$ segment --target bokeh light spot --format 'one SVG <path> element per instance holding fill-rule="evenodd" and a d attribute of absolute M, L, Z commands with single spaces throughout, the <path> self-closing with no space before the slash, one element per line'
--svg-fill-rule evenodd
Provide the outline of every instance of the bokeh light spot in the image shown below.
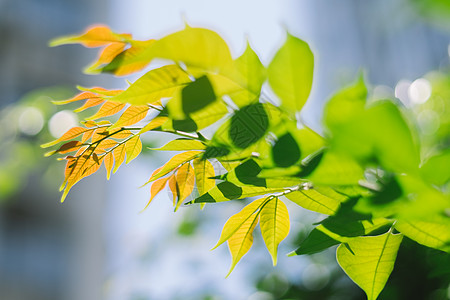
<path fill-rule="evenodd" d="M 53 137 L 58 138 L 60 137 L 67 131 L 78 124 L 78 119 L 75 113 L 72 112 L 67 110 L 62 111 L 58 112 L 57 113 L 53 115 L 49 121 L 48 125 L 50 133 Z"/>

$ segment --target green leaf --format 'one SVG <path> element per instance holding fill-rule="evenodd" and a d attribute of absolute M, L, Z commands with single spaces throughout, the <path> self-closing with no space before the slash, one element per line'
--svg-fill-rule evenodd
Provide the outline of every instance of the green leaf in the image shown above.
<path fill-rule="evenodd" d="M 142 105 L 155 103 L 161 99 L 161 98 L 172 97 L 176 91 L 178 91 L 191 82 L 189 76 L 179 67 L 175 65 L 168 65 L 150 71 L 148 72 L 137 80 L 123 92 L 112 98 L 111 100 L 124 103 L 128 103 L 134 105 Z"/>
<path fill-rule="evenodd" d="M 400 234 L 393 234 L 390 232 L 377 236 L 358 237 L 351 239 L 348 243 L 340 245 L 337 250 L 337 259 L 340 266 L 351 279 L 364 290 L 369 300 L 375 300 L 383 289 L 393 269 L 399 247 L 403 236 Z"/>
<path fill-rule="evenodd" d="M 276 166 L 283 168 L 289 167 L 295 164 L 299 160 L 301 156 L 301 152 L 299 146 L 294 138 L 291 133 L 287 132 L 287 133 L 277 139 L 277 140 L 272 148 L 272 158 Z"/>
<path fill-rule="evenodd" d="M 215 186 L 215 179 L 210 179 L 215 176 L 214 166 L 208 160 L 204 159 L 197 158 L 193 160 L 194 169 L 196 180 L 196 184 L 199 194 L 199 195 L 203 195 Z"/>
<path fill-rule="evenodd" d="M 426 222 L 415 220 L 412 222 L 400 220 L 396 221 L 395 227 L 397 230 L 409 238 L 423 245 L 433 248 L 441 250 L 446 252 L 450 252 L 450 223 L 447 218 L 444 222 Z"/>
<path fill-rule="evenodd" d="M 244 223 L 248 221 L 254 214 L 258 212 L 265 203 L 267 198 L 263 198 L 253 201 L 244 207 L 241 211 L 235 214 L 228 219 L 223 228 L 219 240 L 215 246 L 211 250 L 215 249 L 219 246 L 226 241 L 238 231 L 240 227 L 242 227 Z"/>
<path fill-rule="evenodd" d="M 448 182 L 449 182 L 450 178 L 450 172 L 448 171 L 450 167 L 450 148 L 440 153 L 431 157 L 422 165 L 420 170 L 423 178 L 428 182 L 432 184 L 435 184 L 439 186 L 443 185 Z"/>
<path fill-rule="evenodd" d="M 313 254 L 322 251 L 340 243 L 340 242 L 335 240 L 328 235 L 319 230 L 315 227 L 310 233 L 306 239 L 301 243 L 299 248 L 292 252 L 287 255 L 290 256 L 310 254 Z"/>
<path fill-rule="evenodd" d="M 349 198 L 345 196 L 336 192 L 332 188 L 326 187 L 315 187 L 311 189 L 295 191 L 291 193 L 285 195 L 287 198 L 300 206 L 306 209 L 328 215 L 332 215 L 336 213 L 340 206 L 340 203 L 345 201 Z"/>
<path fill-rule="evenodd" d="M 260 215 L 260 222 L 261 232 L 265 243 L 268 250 L 271 255 L 274 267 L 277 263 L 277 256 L 278 246 L 281 241 L 285 239 L 289 232 L 290 226 L 288 211 L 286 205 L 277 197 L 273 197 L 272 199 L 268 200 L 261 210 Z"/>
<path fill-rule="evenodd" d="M 288 33 L 286 42 L 275 55 L 268 68 L 268 78 L 270 86 L 281 100 L 283 106 L 289 111 L 293 112 L 301 110 L 309 96 L 312 85 L 314 64 L 314 60 L 313 55 L 307 43 L 289 34 Z"/>
<path fill-rule="evenodd" d="M 180 139 L 176 139 L 169 142 L 165 145 L 159 148 L 151 148 L 152 150 L 165 151 L 176 151 L 197 150 L 204 150 L 206 147 L 202 142 L 197 140 L 185 138 L 178 138 Z"/>

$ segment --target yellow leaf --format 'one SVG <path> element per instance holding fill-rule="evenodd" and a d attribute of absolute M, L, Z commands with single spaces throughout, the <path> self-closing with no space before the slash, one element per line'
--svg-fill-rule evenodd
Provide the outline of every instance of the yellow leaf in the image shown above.
<path fill-rule="evenodd" d="M 78 89 L 82 91 L 86 91 L 95 93 L 101 96 L 106 96 L 108 97 L 115 96 L 123 92 L 123 90 L 108 90 L 104 88 L 100 87 L 95 87 L 89 88 L 85 87 L 77 86 Z"/>
<path fill-rule="evenodd" d="M 84 100 L 87 100 L 93 98 L 99 98 L 99 95 L 95 93 L 91 92 L 81 92 L 72 98 L 65 100 L 56 101 L 52 101 L 53 104 L 60 105 L 67 104 L 73 102 Z"/>
<path fill-rule="evenodd" d="M 113 168 L 114 161 L 113 152 L 110 152 L 106 154 L 104 158 L 104 165 L 106 170 L 107 176 L 107 180 L 109 180 L 111 175 L 112 168 Z"/>
<path fill-rule="evenodd" d="M 149 108 L 148 106 L 130 106 L 130 107 L 126 109 L 117 122 L 110 127 L 109 130 L 116 128 L 135 124 L 145 118 L 148 112 Z"/>
<path fill-rule="evenodd" d="M 163 166 L 159 172 L 155 174 L 150 178 L 148 182 L 150 182 L 162 177 L 175 169 L 182 164 L 193 159 L 201 153 L 203 153 L 200 151 L 188 151 L 181 153 L 174 156 Z"/>
<path fill-rule="evenodd" d="M 217 243 L 211 250 L 216 248 L 226 241 L 238 231 L 240 227 L 242 227 L 245 222 L 252 217 L 252 215 L 256 214 L 264 204 L 267 198 L 267 197 L 255 200 L 246 206 L 238 213 L 230 217 L 223 227 L 221 235 Z"/>
<path fill-rule="evenodd" d="M 117 34 L 111 31 L 107 26 L 103 25 L 95 25 L 97 26 L 92 26 L 87 29 L 86 32 L 80 35 L 74 35 L 62 37 L 54 39 L 50 42 L 50 47 L 66 44 L 80 43 L 86 47 L 98 47 L 107 45 L 114 42 L 125 42 L 132 38 L 130 34 Z"/>
<path fill-rule="evenodd" d="M 100 98 L 96 97 L 98 98 L 93 98 L 87 99 L 85 103 L 80 107 L 74 110 L 74 112 L 80 112 L 92 107 L 96 106 L 106 101 L 105 100 L 104 98 Z"/>
<path fill-rule="evenodd" d="M 191 166 L 190 163 L 184 163 L 177 171 L 176 179 L 178 190 L 178 192 L 177 203 L 175 207 L 175 211 L 176 211 L 186 198 L 192 193 L 194 186 L 195 181 L 195 177 Z"/>
<path fill-rule="evenodd" d="M 139 135 L 133 136 L 130 140 L 125 143 L 126 155 L 127 155 L 126 164 L 127 164 L 137 157 L 140 153 L 142 150 L 142 143 L 140 139 Z"/>
<path fill-rule="evenodd" d="M 166 178 L 161 178 L 153 182 L 153 183 L 151 186 L 151 196 L 147 204 L 144 208 L 143 210 L 145 210 L 150 204 L 156 195 L 163 190 L 166 185 L 166 184 L 169 179 L 169 177 L 164 177 Z"/>
<path fill-rule="evenodd" d="M 166 117 L 157 117 L 152 120 L 139 131 L 139 134 L 141 134 L 151 130 L 159 127 L 163 124 L 167 122 L 170 119 Z"/>
<path fill-rule="evenodd" d="M 199 158 L 193 159 L 194 172 L 196 179 L 196 184 L 199 194 L 202 195 L 207 192 L 215 186 L 215 179 L 209 179 L 215 176 L 214 166 L 207 160 L 203 160 Z"/>
<path fill-rule="evenodd" d="M 88 120 L 94 120 L 100 118 L 107 117 L 115 114 L 122 110 L 125 106 L 125 103 L 122 103 L 110 101 L 106 101 L 100 108 L 98 112 L 92 116 L 88 118 L 85 119 Z"/>
<path fill-rule="evenodd" d="M 244 255 L 248 252 L 252 245 L 253 241 L 253 231 L 255 227 L 258 222 L 258 214 L 252 214 L 239 228 L 228 240 L 228 244 L 229 250 L 232 256 L 232 261 L 230 269 L 226 277 L 228 277 L 231 273 L 235 266 Z"/>
<path fill-rule="evenodd" d="M 99 67 L 99 66 L 104 65 L 109 63 L 125 49 L 126 45 L 127 44 L 123 43 L 117 42 L 119 43 L 112 43 L 104 48 L 100 53 L 98 59 L 83 71 L 87 72 L 85 73 L 99 73 L 94 71 Z"/>
<path fill-rule="evenodd" d="M 260 214 L 260 222 L 261 232 L 265 243 L 268 250 L 272 257 L 273 265 L 275 266 L 277 262 L 277 254 L 278 246 L 281 241 L 285 239 L 289 232 L 290 226 L 288 211 L 286 206 L 278 197 L 274 197 L 268 201 L 262 208 Z"/>
<path fill-rule="evenodd" d="M 124 162 L 126 153 L 125 146 L 126 145 L 122 144 L 118 146 L 113 150 L 113 152 L 115 160 L 115 164 L 114 166 L 113 173 L 117 173 L 116 172 L 122 163 Z"/>
<path fill-rule="evenodd" d="M 176 205 L 176 201 L 178 197 L 178 187 L 176 178 L 176 174 L 175 173 L 169 177 L 168 181 L 169 187 L 172 193 L 173 199 L 173 205 L 174 207 Z"/>
<path fill-rule="evenodd" d="M 151 148 L 152 150 L 165 151 L 177 151 L 196 150 L 202 150 L 206 149 L 206 148 L 205 144 L 198 140 L 191 139 L 185 138 L 178 138 L 180 139 L 176 139 L 169 142 L 165 145 L 159 148 Z"/>

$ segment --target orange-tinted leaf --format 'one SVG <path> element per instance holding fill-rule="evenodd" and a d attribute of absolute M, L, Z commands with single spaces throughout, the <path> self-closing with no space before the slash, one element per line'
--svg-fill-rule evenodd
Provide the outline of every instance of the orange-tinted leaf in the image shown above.
<path fill-rule="evenodd" d="M 113 171 L 115 174 L 121 164 L 124 162 L 126 153 L 125 146 L 123 143 L 122 145 L 120 145 L 113 150 L 114 157 L 115 159 L 115 163 Z"/>
<path fill-rule="evenodd" d="M 88 118 L 85 119 L 88 120 L 92 120 L 96 119 L 110 116 L 115 114 L 122 110 L 125 106 L 125 104 L 123 103 L 108 101 L 106 101 L 100 108 L 98 112 L 92 116 Z"/>
<path fill-rule="evenodd" d="M 95 93 L 91 92 L 81 92 L 72 98 L 65 100 L 56 101 L 52 101 L 53 104 L 60 105 L 66 104 L 77 101 L 86 100 L 99 97 L 99 95 Z"/>
<path fill-rule="evenodd" d="M 79 35 L 75 35 L 57 38 L 50 42 L 50 46 L 56 46 L 64 44 L 68 44 L 79 43 L 87 47 L 98 47 L 102 46 L 107 45 L 114 42 L 125 42 L 132 38 L 130 34 L 117 34 L 111 31 L 111 29 L 106 26 L 102 25 L 96 25 L 88 28 L 83 34 Z"/>
<path fill-rule="evenodd" d="M 194 173 L 190 163 L 184 163 L 178 170 L 176 174 L 176 180 L 178 188 L 178 193 L 177 202 L 175 207 L 175 211 L 178 209 L 183 202 L 192 192 L 194 187 L 195 179 Z"/>
<path fill-rule="evenodd" d="M 94 130 L 89 130 L 91 131 L 88 131 L 84 133 L 83 134 L 81 139 L 81 143 L 83 143 L 83 144 L 91 138 L 94 132 Z"/>
<path fill-rule="evenodd" d="M 83 127 L 74 127 L 70 129 L 59 138 L 51 142 L 41 145 L 42 148 L 46 148 L 55 145 L 60 142 L 70 140 L 75 138 L 87 131 L 92 129 L 88 129 Z"/>
<path fill-rule="evenodd" d="M 166 178 L 161 178 L 153 182 L 153 183 L 151 186 L 150 192 L 151 194 L 150 198 L 147 204 L 144 208 L 143 210 L 145 210 L 150 204 L 156 195 L 162 191 L 166 185 L 168 180 L 169 180 L 169 177 L 164 177 Z"/>
<path fill-rule="evenodd" d="M 193 159 L 201 153 L 203 152 L 199 151 L 185 151 L 187 152 L 180 153 L 172 157 L 161 169 L 158 173 L 152 175 L 152 176 L 149 180 L 149 182 L 153 181 L 159 178 L 164 176 L 170 172 L 177 168 L 182 164 Z"/>
<path fill-rule="evenodd" d="M 130 139 L 130 140 L 125 143 L 126 155 L 127 155 L 126 164 L 127 164 L 137 157 L 140 153 L 142 150 L 142 143 L 140 140 L 139 134 L 135 136 Z"/>
<path fill-rule="evenodd" d="M 74 112 L 80 112 L 92 107 L 96 106 L 106 101 L 104 100 L 106 99 L 97 97 L 98 98 L 93 98 L 87 99 L 85 103 L 80 107 L 74 110 Z"/>
<path fill-rule="evenodd" d="M 176 178 L 176 174 L 174 173 L 173 175 L 169 177 L 168 181 L 169 187 L 172 193 L 173 199 L 173 205 L 175 208 L 177 197 L 178 199 L 178 187 Z"/>
<path fill-rule="evenodd" d="M 148 112 L 149 108 L 148 106 L 130 106 L 121 116 L 116 123 L 111 126 L 110 129 L 125 126 L 131 125 L 135 124 L 145 118 Z"/>
<path fill-rule="evenodd" d="M 115 96 L 123 92 L 123 90 L 110 90 L 100 87 L 94 87 L 90 88 L 79 86 L 77 86 L 78 89 L 82 91 L 86 91 L 95 93 L 101 96 Z"/>
<path fill-rule="evenodd" d="M 135 60 L 135 56 L 136 57 L 153 44 L 156 40 L 149 40 L 145 41 L 131 41 L 131 47 L 118 55 L 107 65 L 100 70 L 103 72 L 107 72 L 112 73 L 118 76 L 123 76 L 131 74 L 140 71 L 148 65 L 148 61 L 143 61 Z"/>
<path fill-rule="evenodd" d="M 116 133 L 112 134 L 111 137 L 117 139 L 123 139 L 128 137 L 134 134 L 129 130 L 121 130 L 119 129 Z"/>
<path fill-rule="evenodd" d="M 109 139 L 104 139 L 106 140 L 102 140 L 97 146 L 94 152 L 98 154 L 101 154 L 105 152 L 111 148 L 116 146 L 119 143 L 115 140 Z"/>
<path fill-rule="evenodd" d="M 61 145 L 61 147 L 55 152 L 62 153 L 60 154 L 71 152 L 77 150 L 82 144 L 82 142 L 78 141 L 71 141 Z"/>
<path fill-rule="evenodd" d="M 87 127 L 92 127 L 106 125 L 111 124 L 110 122 L 106 120 L 98 121 L 98 122 L 91 120 L 87 121 L 82 121 L 82 124 L 86 126 Z"/>
<path fill-rule="evenodd" d="M 104 48 L 100 53 L 98 59 L 83 71 L 90 73 L 99 73 L 94 71 L 102 65 L 104 65 L 109 63 L 118 55 L 125 49 L 126 44 L 118 42 L 119 43 L 113 43 Z"/>
<path fill-rule="evenodd" d="M 109 180 L 111 175 L 112 168 L 113 168 L 114 161 L 113 152 L 110 152 L 106 154 L 104 158 L 104 165 L 106 170 L 107 176 L 107 180 Z"/>

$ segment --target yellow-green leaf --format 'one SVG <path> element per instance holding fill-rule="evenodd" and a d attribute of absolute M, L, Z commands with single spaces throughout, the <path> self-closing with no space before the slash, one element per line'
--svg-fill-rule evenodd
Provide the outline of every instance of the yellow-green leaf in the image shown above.
<path fill-rule="evenodd" d="M 255 214 L 258 212 L 265 202 L 266 198 L 260 198 L 262 199 L 255 200 L 243 208 L 239 213 L 235 214 L 228 219 L 224 226 L 220 237 L 217 243 L 211 250 L 216 248 L 226 241 L 236 233 L 243 225 L 247 221 Z"/>
<path fill-rule="evenodd" d="M 162 117 L 157 117 L 152 120 L 139 131 L 139 134 L 141 134 L 151 130 L 159 127 L 168 121 L 169 119 L 166 117 L 160 116 Z"/>
<path fill-rule="evenodd" d="M 156 102 L 163 98 L 171 97 L 177 90 L 179 90 L 191 81 L 187 73 L 178 66 L 174 65 L 167 65 L 148 72 L 137 80 L 123 92 L 112 98 L 111 100 L 123 103 L 127 103 L 133 105 L 140 105 L 151 104 Z"/>
<path fill-rule="evenodd" d="M 403 236 L 400 234 L 393 234 L 390 232 L 377 236 L 369 236 L 352 238 L 348 243 L 340 245 L 337 250 L 337 259 L 340 266 L 351 279 L 364 290 L 369 300 L 375 300 L 383 289 L 393 269 L 399 247 Z"/>
<path fill-rule="evenodd" d="M 120 166 L 125 160 L 126 153 L 125 144 L 122 144 L 118 146 L 113 150 L 113 154 L 115 159 L 115 163 L 113 171 L 113 173 L 117 173 L 116 172 Z"/>
<path fill-rule="evenodd" d="M 178 190 L 178 192 L 177 203 L 175 207 L 175 211 L 177 211 L 180 206 L 183 202 L 192 192 L 194 188 L 195 178 L 194 173 L 190 164 L 191 163 L 185 163 L 177 170 L 176 179 Z"/>
<path fill-rule="evenodd" d="M 105 155 L 104 159 L 104 163 L 107 175 L 107 180 L 109 180 L 111 175 L 111 172 L 113 167 L 114 161 L 113 152 L 109 152 L 109 153 Z"/>
<path fill-rule="evenodd" d="M 126 164 L 127 164 L 137 157 L 140 153 L 142 150 L 142 143 L 138 134 L 125 143 L 126 147 L 125 145 L 126 157 L 127 155 Z"/>
<path fill-rule="evenodd" d="M 167 151 L 176 151 L 197 150 L 203 150 L 207 147 L 200 141 L 191 139 L 183 138 L 179 138 L 181 139 L 176 139 L 169 142 L 165 145 L 159 148 L 151 148 L 152 150 Z"/>
<path fill-rule="evenodd" d="M 193 160 L 194 172 L 196 179 L 196 184 L 199 194 L 202 195 L 211 189 L 215 186 L 215 179 L 210 179 L 215 176 L 214 166 L 208 160 L 204 159 L 197 158 Z"/>
<path fill-rule="evenodd" d="M 345 201 L 347 197 L 334 191 L 334 190 L 328 187 L 316 187 L 306 190 L 301 190 L 290 193 L 286 195 L 287 198 L 302 207 L 306 209 L 328 215 L 332 215 L 336 213 L 339 207 L 341 202 Z"/>
<path fill-rule="evenodd" d="M 188 151 L 181 153 L 174 156 L 164 165 L 158 173 L 152 175 L 148 182 L 151 182 L 161 177 L 162 177 L 175 169 L 183 163 L 184 163 L 191 160 L 197 156 L 201 153 L 203 152 L 200 151 Z"/>
<path fill-rule="evenodd" d="M 287 208 L 285 204 L 276 197 L 272 197 L 262 208 L 260 214 L 260 222 L 261 232 L 265 243 L 268 250 L 271 255 L 274 267 L 277 263 L 277 254 L 278 246 L 281 241 L 285 239 L 289 232 L 290 226 L 290 222 Z"/>
<path fill-rule="evenodd" d="M 314 64 L 314 60 L 312 52 L 307 43 L 289 34 L 285 43 L 279 50 L 268 67 L 268 78 L 270 86 L 281 100 L 282 105 L 289 111 L 293 112 L 301 110 L 309 96 L 312 85 Z"/>
<path fill-rule="evenodd" d="M 85 119 L 88 120 L 93 120 L 101 118 L 110 116 L 115 114 L 122 110 L 125 106 L 125 104 L 123 103 L 110 101 L 106 101 L 100 108 L 99 111 L 92 116 L 88 118 Z"/>
<path fill-rule="evenodd" d="M 134 106 L 134 105 L 127 108 L 115 124 L 114 124 L 108 129 L 110 130 L 112 129 L 135 124 L 145 118 L 148 112 L 149 108 L 148 106 Z"/>
<path fill-rule="evenodd" d="M 400 232 L 409 238 L 423 245 L 437 249 L 447 252 L 450 252 L 450 221 L 446 220 L 440 223 L 438 222 L 427 222 L 416 220 L 412 222 L 398 220 L 395 225 L 395 228 Z"/>
<path fill-rule="evenodd" d="M 232 261 L 230 269 L 227 275 L 228 277 L 236 265 L 240 260 L 250 249 L 253 243 L 253 231 L 255 227 L 258 222 L 258 214 L 252 214 L 239 228 L 227 241 L 230 253 L 232 256 Z"/>

